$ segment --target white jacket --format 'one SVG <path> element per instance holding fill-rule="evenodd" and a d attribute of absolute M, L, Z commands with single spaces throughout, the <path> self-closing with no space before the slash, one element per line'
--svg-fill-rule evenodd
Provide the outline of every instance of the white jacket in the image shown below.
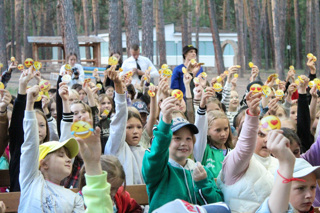
<path fill-rule="evenodd" d="M 115 93 L 115 99 L 116 113 L 113 117 L 110 126 L 110 134 L 107 142 L 105 147 L 104 154 L 114 155 L 118 158 L 122 165 L 126 174 L 126 185 L 141 184 L 145 184 L 142 176 L 142 161 L 145 153 L 145 149 L 140 146 L 130 146 L 125 142 L 126 136 L 126 127 L 128 115 L 127 105 L 126 100 L 126 94 L 119 94 Z"/>
<path fill-rule="evenodd" d="M 248 169 L 239 181 L 232 185 L 226 185 L 222 182 L 221 177 L 221 171 L 217 179 L 217 186 L 223 191 L 225 203 L 229 206 L 233 213 L 251 212 L 255 212 L 270 194 L 274 183 L 274 174 L 278 167 L 278 160 L 271 156 L 264 158 L 254 154 L 251 159 Z"/>

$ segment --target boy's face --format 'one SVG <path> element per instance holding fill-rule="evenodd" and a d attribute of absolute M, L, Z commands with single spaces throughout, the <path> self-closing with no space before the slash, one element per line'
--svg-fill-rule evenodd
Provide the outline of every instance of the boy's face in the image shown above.
<path fill-rule="evenodd" d="M 304 177 L 300 178 L 301 179 L 305 180 L 306 182 L 297 181 L 293 181 L 292 183 L 290 195 L 290 202 L 293 207 L 300 212 L 308 212 L 310 209 L 315 198 L 316 190 L 316 175 L 312 173 Z"/>
<path fill-rule="evenodd" d="M 67 154 L 67 150 L 64 146 L 47 156 L 48 159 L 45 159 L 46 163 L 45 168 L 48 175 L 47 179 L 55 183 L 59 183 L 66 177 L 70 175 L 72 169 L 72 165 L 71 160 L 68 156 Z"/>
<path fill-rule="evenodd" d="M 193 136 L 189 128 L 188 127 L 184 127 L 175 132 L 174 132 L 169 148 L 169 157 L 181 165 L 184 166 L 188 157 L 193 153 L 193 147 L 194 145 Z"/>

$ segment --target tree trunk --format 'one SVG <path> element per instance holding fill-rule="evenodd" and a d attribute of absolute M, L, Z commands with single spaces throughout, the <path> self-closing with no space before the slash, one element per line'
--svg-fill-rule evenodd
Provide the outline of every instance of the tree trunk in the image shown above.
<path fill-rule="evenodd" d="M 187 19 L 188 23 L 187 22 L 188 27 L 187 32 L 188 40 L 188 44 L 192 44 L 192 16 L 193 2 L 192 0 L 188 0 L 188 11 L 187 15 L 188 15 Z"/>
<path fill-rule="evenodd" d="M 59 0 L 58 1 L 56 9 L 56 12 L 57 16 L 56 14 L 57 30 L 57 34 L 58 36 L 62 36 L 62 32 L 64 27 L 63 28 L 62 20 L 62 16 L 61 12 L 62 12 L 61 6 L 62 8 L 61 1 Z M 62 48 L 58 47 L 58 54 L 57 58 L 58 60 L 62 60 L 64 59 L 62 55 L 63 55 L 63 53 Z"/>
<path fill-rule="evenodd" d="M 156 11 L 156 23 L 157 41 L 157 49 L 159 52 L 160 60 L 158 65 L 166 64 L 167 63 L 166 58 L 166 45 L 164 27 L 164 23 L 163 4 L 163 0 L 157 0 Z"/>
<path fill-rule="evenodd" d="M 80 53 L 78 43 L 77 32 L 76 27 L 72 0 L 60 0 L 61 2 L 61 11 L 63 23 L 63 28 L 62 35 L 65 52 L 65 58 L 67 61 L 67 57 L 70 53 L 74 53 L 77 54 L 77 62 L 80 63 Z"/>
<path fill-rule="evenodd" d="M 29 35 L 29 13 L 30 15 L 29 8 L 29 0 L 24 0 L 24 20 L 23 41 L 24 47 L 22 61 L 23 61 L 27 58 L 32 58 L 32 51 L 31 46 L 28 42 L 27 38 Z"/>
<path fill-rule="evenodd" d="M 280 79 L 284 79 L 284 68 L 283 63 L 284 61 L 282 55 L 283 49 L 281 49 L 281 37 L 280 39 L 281 34 L 280 29 L 283 28 L 279 25 L 281 25 L 281 19 L 280 15 L 283 13 L 280 10 L 282 9 L 279 1 L 283 1 L 281 0 L 272 0 L 272 4 L 273 24 L 274 39 L 275 45 L 275 67 L 276 71 L 278 74 Z"/>
<path fill-rule="evenodd" d="M 119 52 L 121 55 L 122 58 L 123 56 L 123 52 L 122 35 L 122 14 L 124 13 L 123 8 L 123 6 L 122 1 L 118 1 L 118 15 L 117 13 L 118 19 L 118 35 L 117 40 L 118 42 Z"/>
<path fill-rule="evenodd" d="M 200 22 L 200 0 L 196 0 L 195 17 L 196 15 L 196 46 L 199 51 L 199 38 Z M 199 54 L 197 54 L 197 61 L 199 61 Z"/>
<path fill-rule="evenodd" d="M 299 6 L 299 2 L 298 0 L 294 0 L 294 7 L 295 25 L 295 31 L 296 49 L 296 65 L 295 65 L 297 69 L 301 69 L 302 67 L 301 58 L 302 60 L 302 45 L 300 23 L 300 17 Z"/>
<path fill-rule="evenodd" d="M 118 17 L 119 5 L 117 0 L 110 0 L 109 3 L 109 51 L 110 53 L 114 52 L 118 52 L 121 53 L 120 51 L 122 48 L 122 46 L 120 46 L 118 40 L 122 38 L 120 37 L 119 39 L 119 30 L 121 34 L 121 28 L 119 28 L 119 22 L 121 23 L 121 19 L 119 20 Z"/>
<path fill-rule="evenodd" d="M 98 31 L 100 27 L 99 24 L 100 20 L 99 22 L 99 11 L 98 7 L 99 1 L 97 0 L 92 0 L 92 7 L 93 19 L 94 29 L 94 33 L 97 37 L 98 33 Z"/>
<path fill-rule="evenodd" d="M 243 0 L 235 0 L 234 2 L 235 12 L 235 16 L 237 29 L 238 47 L 238 62 L 241 67 L 240 72 L 240 77 L 244 77 L 244 72 L 246 68 L 245 59 L 245 45 L 244 43 L 246 39 L 244 35 L 244 17 L 243 4 Z"/>
<path fill-rule="evenodd" d="M 15 55 L 15 29 L 14 31 L 15 27 L 15 0 L 12 0 L 10 1 L 11 5 L 10 3 L 11 9 L 11 23 L 10 21 L 11 25 L 11 56 Z"/>
<path fill-rule="evenodd" d="M 8 67 L 7 60 L 6 45 L 7 39 L 6 24 L 5 17 L 6 16 L 2 15 L 0 17 L 0 28 L 3 30 L 0 30 L 0 61 L 3 65 L 3 66 L 2 70 L 0 67 L 0 74 L 2 74 L 2 71 Z M 5 14 L 4 1 L 0 1 L 0 14 Z"/>
<path fill-rule="evenodd" d="M 312 9 L 313 5 L 312 4 L 312 0 L 308 0 L 306 1 L 307 3 L 306 20 L 306 37 L 305 48 L 305 52 L 306 54 L 311 53 L 313 53 L 312 36 Z M 305 73 L 306 75 L 309 71 L 309 70 L 306 66 L 305 68 Z"/>
<path fill-rule="evenodd" d="M 261 7 L 262 7 L 261 11 L 260 20 L 260 29 L 261 33 L 263 30 L 264 51 L 265 61 L 265 70 L 268 70 L 269 68 L 268 50 L 267 35 L 266 36 L 267 32 L 267 0 L 263 0 L 262 3 Z"/>
<path fill-rule="evenodd" d="M 124 0 L 123 2 L 124 6 L 125 24 L 126 29 L 127 45 L 127 52 L 128 58 L 130 55 L 130 46 L 133 44 L 139 44 L 138 23 L 137 9 L 135 0 Z"/>
<path fill-rule="evenodd" d="M 247 22 L 250 38 L 251 48 L 252 58 L 252 62 L 260 68 L 261 68 L 261 42 L 260 44 L 261 36 L 261 32 L 259 24 L 259 16 L 257 2 L 254 0 L 248 0 L 249 2 L 249 6 L 248 10 L 249 12 L 247 18 Z M 247 5 L 246 0 L 244 0 L 245 6 L 246 7 Z"/>
<path fill-rule="evenodd" d="M 147 57 L 153 62 L 153 1 L 151 0 L 143 0 L 142 3 L 142 51 L 143 55 Z"/>
<path fill-rule="evenodd" d="M 275 65 L 275 60 L 274 43 L 273 26 L 272 14 L 272 10 L 271 1 L 273 0 L 268 0 L 267 2 L 267 6 L 268 26 L 269 30 L 267 31 L 269 32 L 268 35 L 269 42 L 271 51 L 271 55 L 273 63 L 273 68 Z"/>
<path fill-rule="evenodd" d="M 15 54 L 16 59 L 20 64 L 22 61 L 21 52 L 22 54 L 21 47 L 21 34 L 22 22 L 21 18 L 22 8 L 22 0 L 15 0 L 15 28 L 16 52 L 16 56 Z"/>
<path fill-rule="evenodd" d="M 211 29 L 213 42 L 215 54 L 215 63 L 217 70 L 218 74 L 219 74 L 223 73 L 225 69 L 224 65 L 223 54 L 220 41 L 218 27 L 216 21 L 216 15 L 214 9 L 215 5 L 214 0 L 207 0 L 208 6 L 209 16 Z"/>
<path fill-rule="evenodd" d="M 84 21 L 84 27 L 85 35 L 88 36 L 90 35 L 89 28 L 90 30 L 89 25 L 89 16 L 88 5 L 88 1 L 86 0 L 82 0 L 83 13 Z M 91 56 L 90 47 L 85 47 L 86 53 L 86 59 L 91 59 Z"/>
<path fill-rule="evenodd" d="M 316 43 L 316 53 L 317 57 L 320 57 L 320 23 L 319 6 L 319 2 L 318 0 L 314 0 L 315 16 L 315 27 Z M 317 73 L 318 76 L 320 73 L 320 62 L 316 63 Z"/>
<path fill-rule="evenodd" d="M 190 44 L 188 40 L 188 27 L 187 10 L 188 12 L 187 7 L 186 0 L 180 0 L 181 19 L 181 26 L 182 42 L 182 47 L 183 47 Z"/>
<path fill-rule="evenodd" d="M 231 25 L 230 20 L 231 22 L 230 13 L 230 0 L 224 0 L 223 3 L 223 29 L 226 30 L 226 29 L 230 30 Z"/>
<path fill-rule="evenodd" d="M 47 36 L 54 36 L 54 31 L 52 21 L 53 19 L 54 21 L 55 11 L 54 1 L 48 0 L 47 0 L 46 4 L 46 8 L 44 26 L 44 35 Z M 45 59 L 52 59 L 52 48 L 48 47 L 49 48 L 45 48 L 45 54 L 44 52 Z"/>

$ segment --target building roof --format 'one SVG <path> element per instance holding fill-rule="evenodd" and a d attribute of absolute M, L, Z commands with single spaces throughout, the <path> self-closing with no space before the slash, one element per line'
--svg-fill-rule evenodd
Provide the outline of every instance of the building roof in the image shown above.
<path fill-rule="evenodd" d="M 62 38 L 61 36 L 28 36 L 28 42 L 31 43 L 42 43 L 57 44 L 61 44 L 63 43 Z M 78 42 L 81 43 L 97 43 L 106 42 L 101 37 L 93 36 L 78 36 Z"/>

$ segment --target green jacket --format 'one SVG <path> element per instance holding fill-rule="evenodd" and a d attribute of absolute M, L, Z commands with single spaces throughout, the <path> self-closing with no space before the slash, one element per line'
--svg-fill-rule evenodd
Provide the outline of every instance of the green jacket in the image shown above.
<path fill-rule="evenodd" d="M 207 144 L 205 149 L 201 164 L 206 166 L 213 174 L 214 178 L 217 178 L 222 168 L 222 164 L 225 157 L 223 151 L 224 150 L 211 148 L 209 144 Z M 229 149 L 228 151 L 230 151 Z"/>
<path fill-rule="evenodd" d="M 169 147 L 172 137 L 171 124 L 166 124 L 161 120 L 158 126 L 153 130 L 154 137 L 151 148 L 151 150 L 147 150 L 144 156 L 142 171 L 143 177 L 147 186 L 147 190 L 149 198 L 150 212 L 171 201 L 177 199 L 181 199 L 191 203 L 201 205 L 223 201 L 223 195 L 221 191 L 215 184 L 213 175 L 206 167 L 207 174 L 207 178 L 197 182 L 193 181 L 192 176 L 192 167 L 195 167 L 195 163 L 192 160 L 188 159 L 187 165 L 183 167 L 179 165 L 171 159 L 169 159 Z"/>

